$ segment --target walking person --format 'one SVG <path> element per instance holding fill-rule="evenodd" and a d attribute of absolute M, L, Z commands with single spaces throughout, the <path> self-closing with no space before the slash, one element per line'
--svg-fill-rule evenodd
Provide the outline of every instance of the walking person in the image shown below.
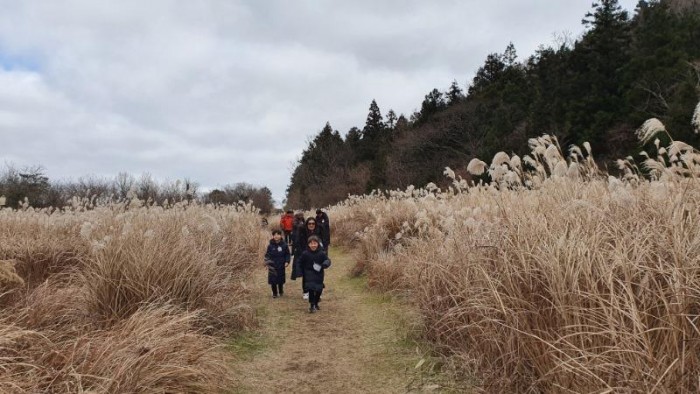
<path fill-rule="evenodd" d="M 294 229 L 294 215 L 292 210 L 288 210 L 285 214 L 281 216 L 280 223 L 280 227 L 284 233 L 284 240 L 287 245 L 292 245 L 292 233 Z"/>
<path fill-rule="evenodd" d="M 292 247 L 296 241 L 298 237 L 300 232 L 303 231 L 306 225 L 306 221 L 304 217 L 304 213 L 302 212 L 297 212 L 294 216 L 292 236 Z"/>
<path fill-rule="evenodd" d="M 316 220 L 317 224 L 321 230 L 322 235 L 321 240 L 323 244 L 326 251 L 329 251 L 331 239 L 330 230 L 330 222 L 329 217 L 326 212 L 320 209 L 316 209 Z"/>
<path fill-rule="evenodd" d="M 319 237 L 313 235 L 308 238 L 308 247 L 301 255 L 299 259 L 299 264 L 303 273 L 305 290 L 309 293 L 309 312 L 314 313 L 320 310 L 319 305 L 324 286 L 324 271 L 330 267 L 331 262 L 326 253 L 321 246 L 321 241 Z"/>
<path fill-rule="evenodd" d="M 282 238 L 282 232 L 276 229 L 272 231 L 272 238 L 269 243 L 265 256 L 265 262 L 268 269 L 268 283 L 271 287 L 272 291 L 272 297 L 275 298 L 284 294 L 284 286 L 286 279 L 286 268 L 289 264 L 290 260 L 290 253 L 287 245 Z"/>
<path fill-rule="evenodd" d="M 292 268 L 291 279 L 295 280 L 298 278 L 302 278 L 302 283 L 303 279 L 301 271 L 298 268 L 298 259 L 305 248 L 298 248 L 299 243 L 302 231 L 305 231 L 306 226 L 306 222 L 303 212 L 297 212 L 294 216 L 294 222 L 292 238 L 292 255 L 293 253 Z M 306 300 L 308 296 L 303 290 L 303 283 L 302 284 L 302 293 Z"/>
<path fill-rule="evenodd" d="M 294 249 L 293 253 L 295 257 L 294 261 L 295 263 L 292 269 L 292 281 L 299 277 L 302 277 L 302 284 L 303 298 L 308 299 L 309 295 L 306 289 L 304 273 L 299 263 L 299 259 L 308 247 L 308 238 L 315 235 L 319 241 L 319 247 L 323 249 L 320 239 L 321 237 L 321 231 L 316 222 L 316 218 L 310 217 L 305 221 L 305 227 L 299 230 L 297 234 L 297 237 L 294 241 Z"/>

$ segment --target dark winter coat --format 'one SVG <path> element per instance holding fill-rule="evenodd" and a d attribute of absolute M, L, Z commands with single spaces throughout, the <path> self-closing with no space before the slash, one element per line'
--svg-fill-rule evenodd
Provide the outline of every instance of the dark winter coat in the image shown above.
<path fill-rule="evenodd" d="M 290 262 L 290 254 L 288 246 L 284 241 L 276 242 L 273 238 L 269 244 L 265 256 L 265 261 L 268 267 L 268 284 L 272 285 L 275 284 L 284 284 L 286 280 L 285 264 Z"/>
<path fill-rule="evenodd" d="M 291 277 L 290 275 L 291 280 L 295 280 L 298 278 L 302 277 L 302 274 L 299 268 L 298 263 L 300 256 L 295 250 L 292 262 L 292 268 Z"/>
<path fill-rule="evenodd" d="M 317 226 L 321 229 L 322 233 L 322 237 L 321 238 L 326 250 L 330 247 L 330 221 L 328 216 L 326 212 L 322 212 L 316 215 L 316 220 Z"/>
<path fill-rule="evenodd" d="M 303 276 L 303 272 L 300 268 L 298 262 L 300 257 L 304 251 L 308 249 L 308 238 L 313 235 L 315 235 L 323 240 L 321 227 L 317 224 L 314 230 L 310 231 L 307 226 L 309 220 L 307 219 L 304 227 L 298 230 L 293 245 L 294 262 L 292 266 L 292 272 L 291 279 L 293 280 Z M 325 245 L 320 245 L 323 250 Z"/>
<path fill-rule="evenodd" d="M 308 249 L 302 253 L 298 261 L 299 266 L 303 273 L 304 281 L 304 290 L 322 291 L 324 286 L 324 270 L 330 267 L 331 263 L 326 253 L 320 248 L 314 252 Z M 315 263 L 321 267 L 320 271 L 316 271 L 313 267 Z"/>
<path fill-rule="evenodd" d="M 292 232 L 292 241 L 293 245 L 292 245 L 294 248 L 297 243 L 296 241 L 299 233 L 304 230 L 306 224 L 305 220 L 302 215 L 301 217 L 295 215 L 294 222 L 294 226 Z"/>
<path fill-rule="evenodd" d="M 308 230 L 308 221 L 307 219 L 307 224 L 304 228 L 297 232 L 297 237 L 294 241 L 294 255 L 301 255 L 302 252 L 308 248 L 308 238 L 313 235 L 318 237 L 323 241 L 324 237 L 324 233 L 322 227 L 317 224 L 314 230 Z M 325 242 L 321 247 L 325 250 Z"/>

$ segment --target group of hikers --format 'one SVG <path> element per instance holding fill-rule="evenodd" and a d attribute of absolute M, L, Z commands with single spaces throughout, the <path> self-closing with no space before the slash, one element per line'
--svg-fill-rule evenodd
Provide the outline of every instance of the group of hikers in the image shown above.
<path fill-rule="evenodd" d="M 268 283 L 271 287 L 273 299 L 283 296 L 286 279 L 286 268 L 292 263 L 291 281 L 301 277 L 303 297 L 309 301 L 309 313 L 316 313 L 319 309 L 319 304 L 324 287 L 324 271 L 332 265 L 328 255 L 330 244 L 330 223 L 328 215 L 319 208 L 315 217 L 304 218 L 304 214 L 300 212 L 295 214 L 291 210 L 286 212 L 280 219 L 280 228 L 272 230 L 272 238 L 269 243 L 265 256 L 265 263 L 268 269 Z"/>

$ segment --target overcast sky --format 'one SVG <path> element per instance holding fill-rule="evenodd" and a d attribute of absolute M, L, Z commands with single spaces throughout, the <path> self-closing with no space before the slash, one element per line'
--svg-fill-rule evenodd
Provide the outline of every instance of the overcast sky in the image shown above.
<path fill-rule="evenodd" d="M 112 177 L 123 170 L 137 175 L 147 171 L 160 180 L 190 177 L 207 189 L 242 181 L 271 188 L 275 199 L 281 203 L 294 164 L 309 141 L 328 121 L 343 134 L 352 126 L 363 126 L 371 99 L 376 99 L 384 115 L 389 109 L 408 114 L 419 107 L 424 95 L 433 88 L 447 89 L 454 78 L 464 88 L 489 52 L 502 52 L 512 40 L 522 60 L 533 53 L 540 44 L 552 44 L 555 34 L 565 33 L 575 38 L 583 31 L 580 21 L 591 6 L 591 0 L 474 0 L 246 1 L 224 0 L 196 1 L 0 0 L 0 160 L 19 166 L 42 164 L 52 179 L 76 179 L 83 174 Z M 637 0 L 622 0 L 621 4 L 631 12 Z"/>

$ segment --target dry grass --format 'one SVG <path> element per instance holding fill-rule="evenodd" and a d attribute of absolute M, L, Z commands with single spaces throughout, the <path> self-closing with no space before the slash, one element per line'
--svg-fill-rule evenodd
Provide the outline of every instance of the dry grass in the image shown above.
<path fill-rule="evenodd" d="M 13 290 L 20 288 L 25 284 L 24 280 L 18 275 L 15 266 L 15 262 L 12 260 L 0 260 L 0 294 L 7 295 Z M 0 296 L 0 300 L 2 300 L 2 296 Z"/>
<path fill-rule="evenodd" d="M 221 392 L 230 387 L 232 377 L 226 351 L 219 346 L 232 332 L 254 323 L 246 282 L 252 268 L 262 257 L 265 235 L 260 232 L 257 213 L 249 206 L 218 208 L 179 204 L 167 209 L 123 203 L 86 210 L 83 205 L 64 210 L 0 210 L 0 291 L 4 307 L 0 312 L 0 392 Z"/>
<path fill-rule="evenodd" d="M 697 150 L 676 141 L 658 151 L 653 168 L 643 170 L 629 159 L 621 161 L 622 178 L 609 178 L 596 167 L 589 152 L 575 148 L 565 157 L 555 140 L 547 136 L 530 142 L 534 152 L 521 160 L 497 154 L 488 170 L 492 180 L 489 184 L 470 185 L 458 178 L 446 192 L 433 187 L 351 199 L 332 209 L 338 243 L 353 242 L 367 263 L 364 268 L 372 287 L 405 294 L 416 304 L 424 321 L 424 335 L 454 364 L 481 378 L 484 389 L 491 392 L 700 392 L 700 162 Z M 650 140 L 654 135 L 644 131 L 644 138 Z"/>
<path fill-rule="evenodd" d="M 214 338 L 203 334 L 195 329 L 197 317 L 196 313 L 185 313 L 169 308 L 143 308 L 129 317 L 104 330 L 84 328 L 79 330 L 70 327 L 70 338 L 54 338 L 53 332 L 25 330 L 16 325 L 0 323 L 0 350 L 4 356 L 0 358 L 0 368 L 3 372 L 0 382 L 0 392 L 77 392 L 86 390 L 115 393 L 186 392 L 216 392 L 225 389 L 231 381 L 228 373 L 226 353 L 219 350 Z"/>

